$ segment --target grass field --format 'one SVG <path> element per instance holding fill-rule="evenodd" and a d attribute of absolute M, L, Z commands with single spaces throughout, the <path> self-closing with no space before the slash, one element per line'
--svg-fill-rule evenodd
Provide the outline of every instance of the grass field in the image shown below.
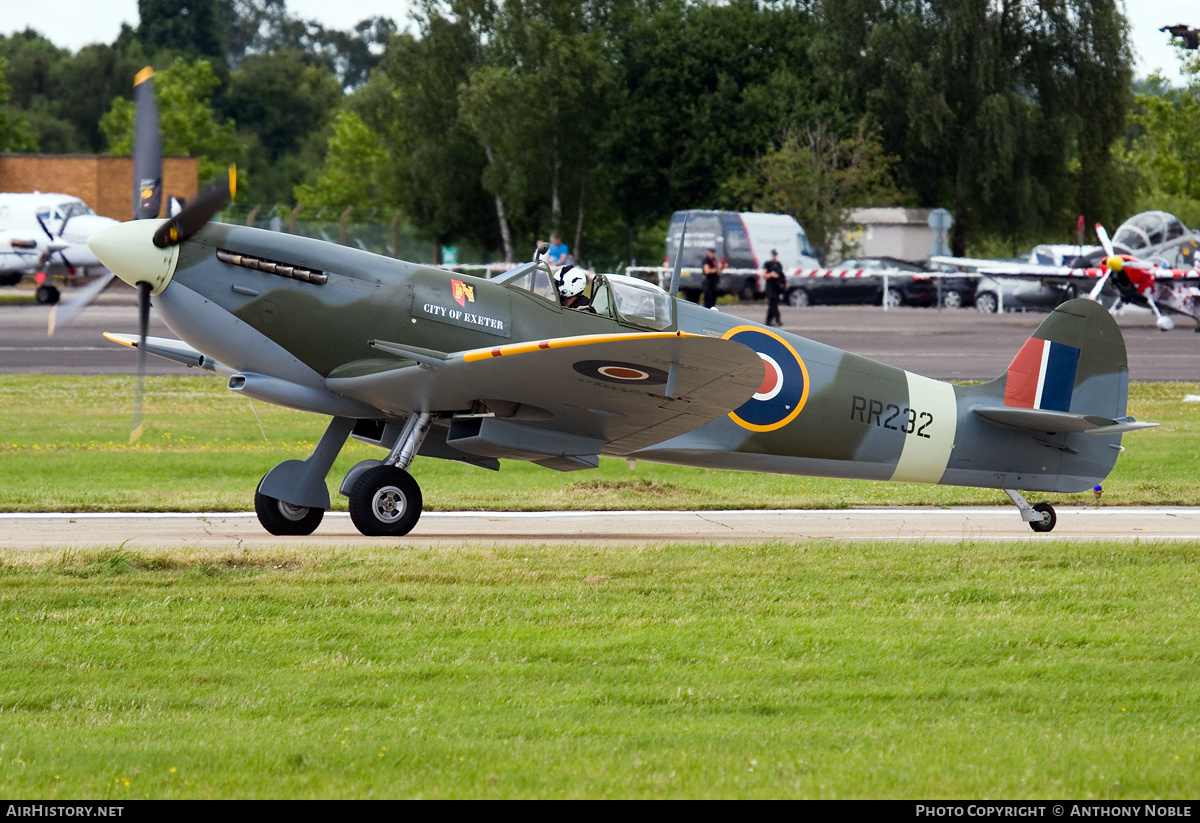
<path fill-rule="evenodd" d="M 222 379 L 209 377 L 153 377 L 146 380 L 146 433 L 134 448 L 128 445 L 133 388 L 132 377 L 51 377 L 0 376 L 0 511 L 251 510 L 258 479 L 280 460 L 307 458 L 328 419 L 256 403 L 227 391 Z M 1010 504 L 1002 491 L 724 472 L 640 463 L 632 472 L 623 460 L 603 459 L 601 469 L 565 474 L 509 460 L 498 473 L 427 458 L 418 458 L 412 470 L 421 485 L 427 510 L 834 508 L 861 505 L 907 505 Z M 1163 426 L 1124 437 L 1126 447 L 1105 487 L 1105 504 L 1200 504 L 1200 405 L 1183 399 L 1200 393 L 1200 383 L 1133 384 L 1129 413 Z M 345 509 L 346 499 L 335 492 L 342 476 L 356 461 L 384 456 L 382 450 L 351 440 L 329 476 L 334 508 Z M 1056 496 L 1057 503 L 1094 503 L 1088 494 Z"/>
<path fill-rule="evenodd" d="M 8 557 L 0 572 L 0 794 L 9 798 L 526 797 L 1195 798 L 1200 788 L 1200 613 L 1197 547 L 1172 544 L 852 545 L 813 541 L 801 544 L 566 549 L 562 547 L 304 550 L 205 556 L 183 551 Z"/>
<path fill-rule="evenodd" d="M 284 549 L 211 553 L 168 546 L 155 551 L 0 552 L 0 797 L 48 799 L 425 797 L 432 798 L 1196 798 L 1200 791 L 1200 545 L 1172 543 L 886 544 L 819 542 L 613 547 L 308 548 L 300 538 Z M 148 379 L 146 435 L 136 447 L 126 446 L 132 379 L 0 377 L 0 510 L 248 509 L 258 478 L 279 460 L 308 455 L 324 421 L 233 397 L 211 378 Z M 1005 503 L 1000 492 L 710 472 L 606 460 L 600 470 L 567 475 L 508 462 L 498 474 L 420 458 L 414 467 L 430 508 L 463 509 L 807 507 L 920 503 Z M 1199 446 L 1195 384 L 1135 384 L 1130 412 L 1163 428 L 1132 435 L 1106 487 L 1104 503 L 1196 503 Z M 330 476 L 380 451 L 354 443 Z"/>

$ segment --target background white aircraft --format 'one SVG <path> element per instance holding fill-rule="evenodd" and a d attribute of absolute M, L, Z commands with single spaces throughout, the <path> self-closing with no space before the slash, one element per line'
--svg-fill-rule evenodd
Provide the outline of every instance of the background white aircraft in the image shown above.
<path fill-rule="evenodd" d="M 109 273 L 88 247 L 87 240 L 94 232 L 118 222 L 109 218 L 97 215 L 79 198 L 64 193 L 0 193 L 0 285 L 15 285 L 23 275 L 41 272 L 62 276 L 84 277 Z M 57 303 L 60 295 L 57 288 L 47 281 L 38 284 L 37 302 L 49 304 Z"/>

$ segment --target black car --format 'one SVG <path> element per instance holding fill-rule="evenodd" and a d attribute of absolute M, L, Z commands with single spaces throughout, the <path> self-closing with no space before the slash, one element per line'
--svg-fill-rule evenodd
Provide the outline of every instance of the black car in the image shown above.
<path fill-rule="evenodd" d="M 843 276 L 816 276 L 794 275 L 789 277 L 787 301 L 790 306 L 803 306 L 817 304 L 882 304 L 884 300 L 884 277 L 874 271 L 889 270 L 887 278 L 887 303 L 888 307 L 905 306 L 937 306 L 939 290 L 938 278 L 920 264 L 887 257 L 847 259 L 830 268 L 835 271 L 854 272 Z M 974 302 L 973 281 L 964 277 L 942 278 L 941 289 L 942 304 L 948 307 L 959 307 Z"/>

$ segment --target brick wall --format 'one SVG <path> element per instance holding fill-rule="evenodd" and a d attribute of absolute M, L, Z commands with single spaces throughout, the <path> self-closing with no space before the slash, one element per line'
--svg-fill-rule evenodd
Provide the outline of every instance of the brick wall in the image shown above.
<path fill-rule="evenodd" d="M 77 196 L 99 214 L 123 221 L 132 219 L 132 158 L 124 156 L 9 154 L 0 154 L 0 192 L 55 192 Z M 164 209 L 169 196 L 193 198 L 198 187 L 198 163 L 195 157 L 165 157 L 163 163 L 164 185 Z"/>

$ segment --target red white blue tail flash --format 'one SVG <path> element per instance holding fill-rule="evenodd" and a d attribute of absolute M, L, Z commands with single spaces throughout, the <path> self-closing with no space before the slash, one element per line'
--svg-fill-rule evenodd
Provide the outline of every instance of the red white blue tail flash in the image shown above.
<path fill-rule="evenodd" d="M 1014 358 L 1008 369 L 1004 401 L 1006 406 L 1069 412 L 1080 352 L 1076 347 L 1037 338 L 1030 338 Z"/>

